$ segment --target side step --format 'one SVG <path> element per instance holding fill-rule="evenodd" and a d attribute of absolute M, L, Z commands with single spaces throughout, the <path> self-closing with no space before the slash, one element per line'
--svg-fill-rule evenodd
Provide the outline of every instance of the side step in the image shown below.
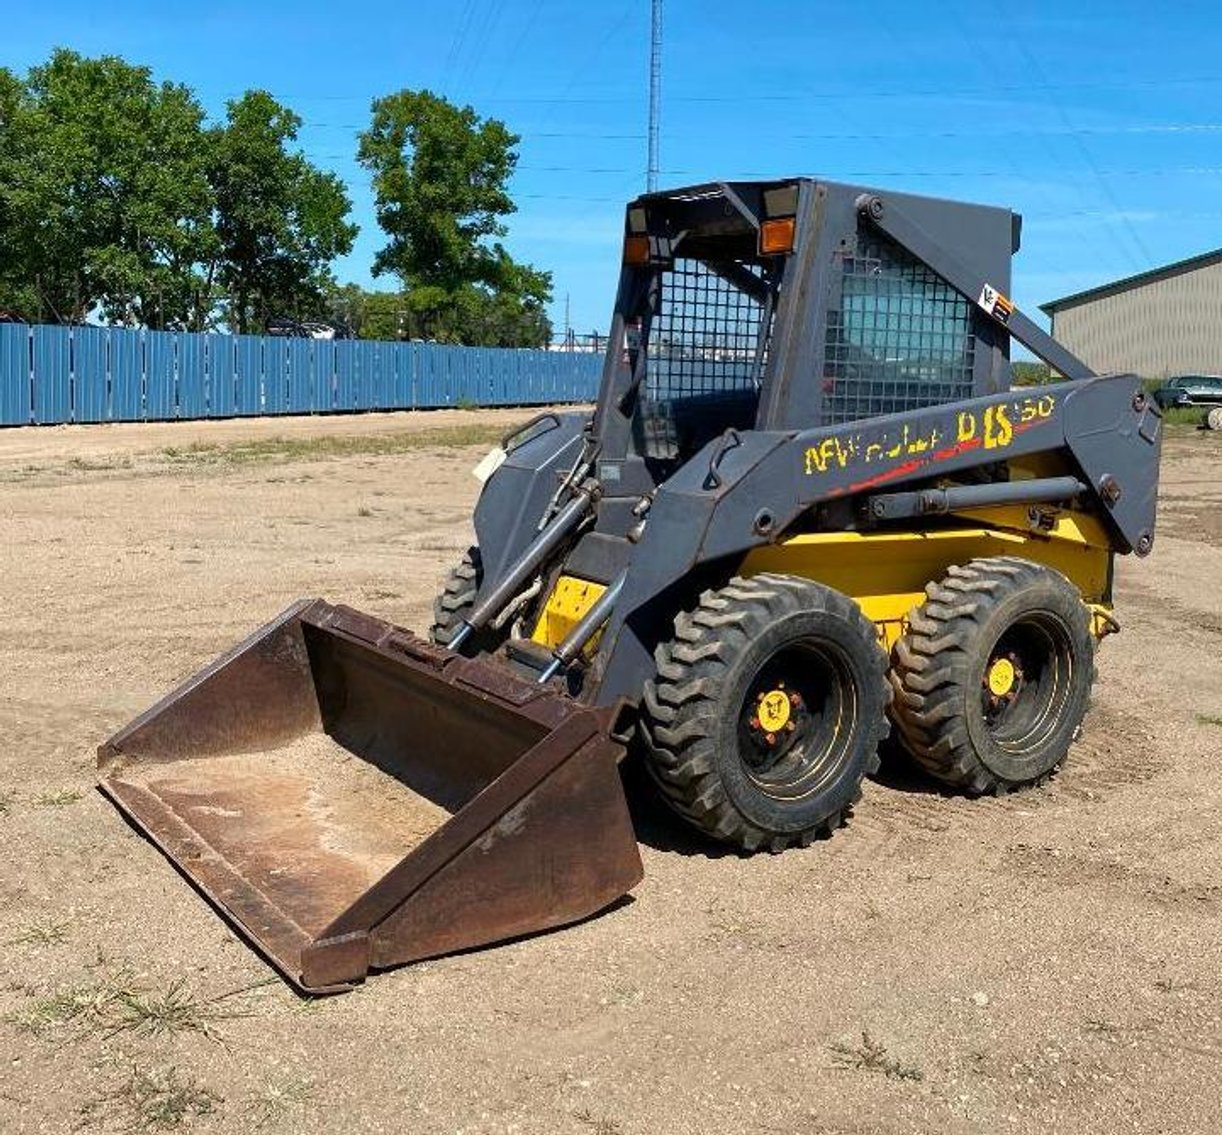
<path fill-rule="evenodd" d="M 100 788 L 298 989 L 314 993 L 348 989 L 369 971 L 557 927 L 590 916 L 617 900 L 641 880 L 642 868 L 616 765 L 623 749 L 607 736 L 608 717 L 511 673 L 504 664 L 452 655 L 387 622 L 319 600 L 302 600 L 181 686 L 99 747 Z"/>

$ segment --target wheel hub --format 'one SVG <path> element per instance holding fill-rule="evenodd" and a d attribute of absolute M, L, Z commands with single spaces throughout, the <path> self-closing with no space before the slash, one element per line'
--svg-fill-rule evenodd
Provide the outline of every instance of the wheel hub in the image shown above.
<path fill-rule="evenodd" d="M 985 700 L 986 719 L 995 724 L 1002 720 L 1023 692 L 1025 676 L 1022 661 L 1015 651 L 994 654 L 986 668 L 982 683 Z"/>
<path fill-rule="evenodd" d="M 786 688 L 785 682 L 779 682 L 758 692 L 748 706 L 747 727 L 752 739 L 763 753 L 774 752 L 792 737 L 805 717 L 805 709 L 802 697 L 798 692 Z"/>
<path fill-rule="evenodd" d="M 996 697 L 1003 697 L 1011 692 L 1015 684 L 1017 670 L 1009 657 L 1001 657 L 993 660 L 989 668 L 987 676 L 987 682 L 990 692 Z"/>

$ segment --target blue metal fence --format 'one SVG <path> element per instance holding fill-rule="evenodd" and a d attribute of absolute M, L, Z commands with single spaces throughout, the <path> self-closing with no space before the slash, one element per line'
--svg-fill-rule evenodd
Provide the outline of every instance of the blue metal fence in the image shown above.
<path fill-rule="evenodd" d="M 434 408 L 461 405 L 538 405 L 595 399 L 603 358 L 596 354 L 345 340 L 335 341 L 164 332 L 88 327 L 0 325 L 0 425 L 14 425 L 213 418 L 268 414 L 300 414 Z"/>

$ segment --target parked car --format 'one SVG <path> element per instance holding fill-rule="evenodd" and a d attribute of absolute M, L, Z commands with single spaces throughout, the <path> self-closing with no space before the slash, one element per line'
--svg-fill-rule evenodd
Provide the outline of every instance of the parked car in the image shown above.
<path fill-rule="evenodd" d="M 1184 375 L 1170 378 L 1153 393 L 1155 398 L 1161 408 L 1222 405 L 1222 376 Z"/>
<path fill-rule="evenodd" d="M 282 337 L 312 338 L 318 340 L 327 340 L 352 338 L 351 330 L 342 324 L 335 324 L 319 320 L 308 320 L 302 321 L 285 317 L 267 319 L 265 330 L 268 335 Z"/>

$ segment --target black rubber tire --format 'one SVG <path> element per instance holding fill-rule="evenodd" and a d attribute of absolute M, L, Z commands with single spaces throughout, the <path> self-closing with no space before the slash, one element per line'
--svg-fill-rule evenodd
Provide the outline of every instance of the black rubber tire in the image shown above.
<path fill-rule="evenodd" d="M 677 615 L 673 640 L 660 645 L 655 652 L 656 676 L 645 684 L 640 724 L 646 766 L 669 806 L 704 833 L 748 851 L 803 845 L 838 828 L 859 796 L 861 780 L 878 768 L 878 745 L 888 731 L 886 657 L 878 643 L 876 629 L 851 599 L 821 584 L 786 575 L 762 574 L 701 594 L 696 610 Z M 794 713 L 803 720 L 792 740 L 766 753 L 749 737 L 749 726 L 760 726 L 746 707 L 756 685 L 770 686 L 782 669 L 806 695 Z M 750 761 L 772 760 L 771 769 Z M 803 773 L 803 762 L 815 762 Z"/>
<path fill-rule="evenodd" d="M 945 578 L 926 587 L 927 600 L 911 614 L 909 631 L 896 643 L 889 679 L 894 692 L 890 712 L 902 745 L 921 767 L 941 781 L 974 794 L 1000 793 L 1042 781 L 1063 761 L 1087 711 L 1095 671 L 1090 612 L 1074 586 L 1057 571 L 1016 557 L 993 557 L 950 568 Z M 1001 657 L 1017 659 L 1019 684 L 1005 699 L 992 699 L 986 686 L 988 669 Z"/>
<path fill-rule="evenodd" d="M 463 555 L 461 562 L 451 570 L 441 591 L 434 600 L 433 621 L 429 634 L 430 640 L 437 645 L 448 646 L 455 633 L 473 607 L 482 578 L 482 564 L 479 547 L 473 546 Z M 506 633 L 486 628 L 471 635 L 462 643 L 458 653 L 466 657 L 495 652 L 506 638 Z"/>

